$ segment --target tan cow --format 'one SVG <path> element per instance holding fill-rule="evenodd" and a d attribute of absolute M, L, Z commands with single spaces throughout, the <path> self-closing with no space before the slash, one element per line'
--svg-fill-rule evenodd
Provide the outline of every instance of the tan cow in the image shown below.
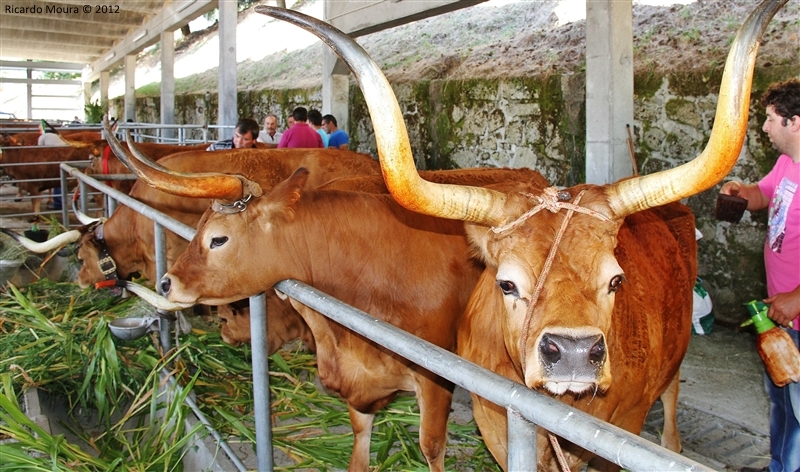
<path fill-rule="evenodd" d="M 27 181 L 15 183 L 21 196 L 25 191 L 35 197 L 31 199 L 33 213 L 39 213 L 41 209 L 41 200 L 38 196 L 45 190 L 61 187 L 59 163 L 66 162 L 82 161 L 88 158 L 87 150 L 90 143 L 70 143 L 70 147 L 47 147 L 43 146 L 31 147 L 8 147 L 0 148 L 0 162 L 3 166 L 3 170 L 14 179 L 20 181 Z"/>
<path fill-rule="evenodd" d="M 434 184 L 418 178 L 398 104 L 390 86 L 376 64 L 356 42 L 328 24 L 295 12 L 260 6 L 256 10 L 294 23 L 320 36 L 348 64 L 358 80 L 373 120 L 383 174 L 394 197 L 406 208 L 436 216 L 464 220 L 472 248 L 487 265 L 472 296 L 458 336 L 458 354 L 637 434 L 648 410 L 659 395 L 668 390 L 677 395 L 678 370 L 690 337 L 692 288 L 696 268 L 693 218 L 686 208 L 674 202 L 715 186 L 735 165 L 745 137 L 751 83 L 758 42 L 769 21 L 787 0 L 768 0 L 758 6 L 740 30 L 726 63 L 713 130 L 704 152 L 691 162 L 651 175 L 624 180 L 610 185 L 583 185 L 561 190 L 519 185 L 494 189 Z M 474 414 L 489 449 L 502 466 L 507 467 L 506 413 L 504 409 L 474 395 Z M 569 468 L 576 471 L 588 460 L 594 468 L 613 469 L 617 468 L 572 445 L 562 444 Z M 538 463 L 541 470 L 558 470 L 546 433 L 540 430 Z M 196 296 L 198 285 L 181 278 L 173 298 Z M 218 240 L 207 230 L 199 250 L 210 259 Z M 665 431 L 665 446 L 680 448 L 676 431 Z M 187 271 L 180 260 L 172 272 Z M 194 263 L 209 262 L 202 257 Z"/>

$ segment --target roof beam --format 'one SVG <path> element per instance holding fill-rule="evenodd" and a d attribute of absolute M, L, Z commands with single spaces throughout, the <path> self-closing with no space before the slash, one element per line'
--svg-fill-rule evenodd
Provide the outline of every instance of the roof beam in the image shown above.
<path fill-rule="evenodd" d="M 83 36 L 58 33 L 32 32 L 19 30 L 13 31 L 15 32 L 4 31 L 0 34 L 0 38 L 3 42 L 3 48 L 10 47 L 10 44 L 19 43 L 35 43 L 49 45 L 57 50 L 67 47 L 77 47 L 98 50 L 101 52 L 113 46 L 113 38 L 98 38 L 94 37 L 88 38 Z"/>
<path fill-rule="evenodd" d="M 23 29 L 29 31 L 52 32 L 61 30 L 64 33 L 81 34 L 85 36 L 114 37 L 124 37 L 131 28 L 114 24 L 102 23 L 100 24 L 96 23 L 89 27 L 87 22 L 79 21 L 72 22 L 59 20 L 35 18 L 28 18 L 22 25 L 19 20 L 10 16 L 2 15 L 0 18 L 0 31 L 8 31 L 18 29 Z"/>
<path fill-rule="evenodd" d="M 98 79 L 101 71 L 110 69 L 120 63 L 126 55 L 136 54 L 146 47 L 160 41 L 162 31 L 173 31 L 200 15 L 212 10 L 218 6 L 218 0 L 178 0 L 168 5 L 158 14 L 142 25 L 108 51 L 104 51 L 101 58 L 90 64 L 90 71 L 85 80 L 92 82 Z M 137 38 L 136 33 L 145 33 Z"/>
<path fill-rule="evenodd" d="M 4 9 L 2 12 L 3 16 L 27 20 L 33 17 L 40 19 L 59 21 L 63 22 L 67 24 L 73 22 L 87 22 L 97 24 L 103 24 L 107 22 L 113 22 L 116 26 L 137 27 L 143 23 L 145 17 L 141 14 L 128 12 L 123 12 L 113 15 L 106 13 L 79 13 L 48 13 L 45 7 L 34 3 L 32 7 L 27 2 L 25 7 L 20 6 L 15 8 L 34 8 L 41 9 L 41 13 L 32 14 L 23 10 L 12 10 L 8 12 Z"/>
<path fill-rule="evenodd" d="M 162 8 L 162 2 L 141 0 L 129 1 L 107 2 L 106 6 L 111 9 L 112 13 L 117 11 L 124 12 L 130 12 L 149 15 L 155 14 Z M 68 6 L 75 7 L 82 9 L 88 3 L 80 3 L 73 0 L 47 0 L 47 4 L 56 4 L 62 6 Z M 94 12 L 99 7 L 103 8 L 103 3 L 98 4 L 93 4 L 89 5 Z"/>
<path fill-rule="evenodd" d="M 0 69 L 24 69 L 48 71 L 63 72 L 82 72 L 83 66 L 79 64 L 48 61 L 35 62 L 31 61 L 6 61 L 0 60 Z"/>
<path fill-rule="evenodd" d="M 14 54 L 18 55 L 20 59 L 43 60 L 50 60 L 53 56 L 53 49 L 44 50 L 33 45 L 28 42 L 15 42 L 3 40 L 3 49 L 7 48 L 13 49 Z M 100 51 L 94 52 L 86 50 L 78 50 L 78 48 L 70 47 L 62 50 L 58 50 L 58 55 L 61 60 L 65 62 L 74 62 L 82 65 L 87 64 L 103 53 Z"/>

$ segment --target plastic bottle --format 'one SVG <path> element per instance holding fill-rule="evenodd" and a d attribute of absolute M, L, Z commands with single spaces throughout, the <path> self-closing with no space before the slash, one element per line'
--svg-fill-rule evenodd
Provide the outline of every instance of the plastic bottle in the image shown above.
<path fill-rule="evenodd" d="M 787 332 L 778 327 L 767 316 L 769 306 L 760 301 L 754 300 L 746 304 L 752 319 L 742 324 L 742 327 L 753 323 L 758 333 L 757 342 L 757 350 L 765 365 L 768 375 L 777 386 L 781 387 L 791 382 L 800 382 L 800 352 Z"/>

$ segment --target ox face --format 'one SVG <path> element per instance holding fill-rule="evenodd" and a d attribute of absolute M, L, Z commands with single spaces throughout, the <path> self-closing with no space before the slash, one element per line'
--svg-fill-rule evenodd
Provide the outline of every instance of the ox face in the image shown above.
<path fill-rule="evenodd" d="M 144 268 L 144 262 L 136 258 L 136 253 L 130 248 L 125 248 L 124 255 L 117 252 L 112 254 L 111 249 L 99 239 L 96 233 L 102 225 L 96 225 L 87 229 L 79 241 L 77 255 L 80 266 L 77 276 L 77 282 L 81 288 L 92 286 L 96 283 L 111 278 L 129 279 L 138 276 Z"/>
<path fill-rule="evenodd" d="M 268 254 L 257 247 L 279 247 L 284 237 L 282 227 L 293 222 L 294 212 L 292 206 L 300 197 L 300 191 L 304 186 L 308 177 L 308 170 L 300 169 L 288 179 L 275 186 L 269 195 L 253 199 L 245 211 L 230 214 L 206 211 L 199 223 L 195 237 L 160 282 L 163 295 L 173 302 L 199 303 L 221 305 L 252 296 L 261 292 L 278 281 L 289 277 L 289 272 L 281 271 L 280 266 L 292 266 L 291 261 L 281 264 L 279 253 Z"/>
<path fill-rule="evenodd" d="M 615 257 L 616 235 L 621 223 L 616 221 L 603 221 L 594 216 L 574 213 L 557 243 L 547 274 L 542 274 L 565 218 L 566 211 L 562 209 L 556 214 L 544 209 L 512 228 L 496 233 L 485 226 L 467 224 L 467 234 L 489 269 L 495 273 L 491 304 L 487 303 L 484 309 L 495 309 L 502 322 L 505 345 L 524 381 L 530 388 L 543 388 L 556 395 L 568 392 L 579 394 L 592 390 L 605 390 L 611 383 L 610 364 L 606 349 L 616 292 L 624 281 L 624 274 Z M 506 207 L 511 222 L 534 206 L 520 193 L 510 193 Z M 602 191 L 583 195 L 581 205 L 601 214 L 608 214 L 608 208 L 602 204 Z M 541 283 L 538 296 L 536 283 Z"/>

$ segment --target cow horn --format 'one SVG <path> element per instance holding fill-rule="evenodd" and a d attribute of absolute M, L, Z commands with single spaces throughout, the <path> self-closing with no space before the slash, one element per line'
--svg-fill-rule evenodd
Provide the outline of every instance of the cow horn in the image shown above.
<path fill-rule="evenodd" d="M 154 292 L 141 285 L 125 280 L 109 280 L 107 281 L 99 282 L 95 284 L 95 288 L 102 288 L 119 287 L 124 288 L 135 294 L 152 306 L 157 309 L 168 311 L 176 311 L 188 308 L 195 304 L 189 303 L 180 303 L 172 302 L 161 295 Z"/>
<path fill-rule="evenodd" d="M 346 63 L 357 79 L 372 117 L 376 140 L 380 162 L 386 184 L 393 197 L 402 205 L 410 210 L 441 217 L 494 225 L 502 221 L 502 208 L 506 198 L 503 193 L 476 187 L 431 183 L 420 178 L 415 166 L 401 111 L 390 85 L 378 66 L 354 40 L 329 24 L 292 10 L 261 5 L 254 8 L 257 12 L 292 23 L 318 36 Z"/>
<path fill-rule="evenodd" d="M 130 138 L 130 132 L 126 129 L 129 150 L 122 146 L 110 130 L 108 121 L 104 116 L 103 127 L 107 141 L 118 158 L 135 174 L 153 188 L 175 195 L 196 198 L 207 198 L 234 201 L 248 195 L 261 196 L 261 187 L 256 183 L 248 180 L 241 176 L 235 176 L 219 173 L 208 173 L 188 174 L 170 170 L 153 162 L 137 149 Z"/>
<path fill-rule="evenodd" d="M 89 216 L 77 209 L 76 201 L 73 198 L 72 203 L 72 209 L 80 223 L 84 225 L 88 225 L 92 224 L 106 220 L 105 218 L 93 218 Z"/>
<path fill-rule="evenodd" d="M 36 253 L 45 253 L 70 243 L 77 241 L 82 235 L 79 230 L 72 230 L 58 235 L 44 242 L 37 242 L 4 228 L 0 228 L 0 232 L 6 234 L 16 240 L 17 242 L 30 251 Z"/>
<path fill-rule="evenodd" d="M 717 109 L 711 135 L 703 152 L 693 160 L 680 166 L 653 174 L 634 178 L 615 183 L 606 191 L 612 210 L 618 218 L 634 212 L 676 201 L 701 192 L 719 183 L 731 170 L 737 161 L 745 138 L 748 116 L 750 92 L 755 60 L 760 38 L 772 17 L 789 0 L 765 0 L 753 11 L 741 27 L 728 55 L 721 83 Z"/>

